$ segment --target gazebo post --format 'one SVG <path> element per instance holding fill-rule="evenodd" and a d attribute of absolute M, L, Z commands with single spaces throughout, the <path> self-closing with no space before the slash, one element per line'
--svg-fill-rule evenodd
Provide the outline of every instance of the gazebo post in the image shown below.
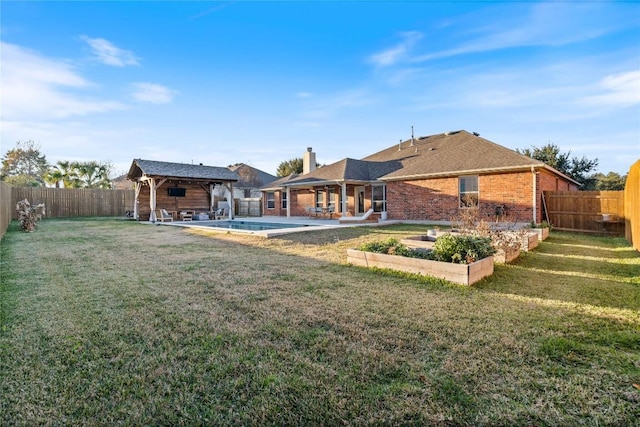
<path fill-rule="evenodd" d="M 154 177 L 149 180 L 150 184 L 150 207 L 151 209 L 149 221 L 155 223 L 157 219 L 155 211 L 156 207 L 156 183 Z"/>
<path fill-rule="evenodd" d="M 142 187 L 142 183 L 140 181 L 136 181 L 135 184 L 135 195 L 134 204 L 133 211 L 134 209 L 133 215 L 134 219 L 139 220 L 139 210 L 138 206 L 139 202 L 139 195 Z"/>

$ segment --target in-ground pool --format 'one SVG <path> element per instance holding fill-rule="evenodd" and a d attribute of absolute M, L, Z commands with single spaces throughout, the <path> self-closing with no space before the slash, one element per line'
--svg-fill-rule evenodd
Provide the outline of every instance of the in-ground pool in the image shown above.
<path fill-rule="evenodd" d="M 197 221 L 192 224 L 195 225 L 206 227 L 229 229 L 238 230 L 260 231 L 280 229 L 291 228 L 309 227 L 305 224 L 263 222 L 239 221 L 235 220 L 233 221 Z"/>

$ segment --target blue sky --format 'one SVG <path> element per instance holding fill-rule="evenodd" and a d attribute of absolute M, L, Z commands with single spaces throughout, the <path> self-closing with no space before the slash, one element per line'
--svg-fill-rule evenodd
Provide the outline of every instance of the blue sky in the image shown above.
<path fill-rule="evenodd" d="M 328 164 L 346 157 L 361 158 L 409 138 L 413 125 L 416 136 L 465 129 L 511 149 L 555 144 L 574 155 L 600 159 L 598 171 L 624 173 L 640 156 L 640 2 L 385 2 L 381 1 L 219 2 L 107 2 L 1 2 L 0 139 L 3 154 L 18 141 L 34 140 L 49 160 L 112 161 L 117 172 L 126 172 L 134 158 L 224 166 L 242 161 L 274 175 L 279 162 L 300 156 L 312 146 L 320 163 Z"/>

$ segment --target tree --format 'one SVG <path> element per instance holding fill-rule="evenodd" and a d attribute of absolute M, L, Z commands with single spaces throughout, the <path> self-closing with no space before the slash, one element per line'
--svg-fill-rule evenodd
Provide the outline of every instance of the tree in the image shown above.
<path fill-rule="evenodd" d="M 276 177 L 283 177 L 288 176 L 292 174 L 301 174 L 303 171 L 303 158 L 295 158 L 290 160 L 281 162 L 278 167 L 276 173 Z"/>
<path fill-rule="evenodd" d="M 71 164 L 74 174 L 70 180 L 72 187 L 77 188 L 96 188 L 111 189 L 111 182 L 109 178 L 109 175 L 113 167 L 109 162 L 99 163 L 95 161 L 90 161 L 88 162 L 74 162 Z"/>
<path fill-rule="evenodd" d="M 109 162 L 99 163 L 95 161 L 83 162 L 58 161 L 56 166 L 50 169 L 45 176 L 46 182 L 59 188 L 61 182 L 64 188 L 100 188 L 109 189 L 112 185 L 109 176 L 113 166 Z"/>
<path fill-rule="evenodd" d="M 582 184 L 581 190 L 586 190 L 593 189 L 595 185 L 595 180 L 594 175 L 589 175 L 590 172 L 594 171 L 598 164 L 598 158 L 592 160 L 588 159 L 584 156 L 580 158 L 576 157 L 570 157 L 571 152 L 561 153 L 560 148 L 554 144 L 548 144 L 542 147 L 532 147 L 532 149 L 516 150 L 518 152 L 527 156 L 541 161 Z"/>
<path fill-rule="evenodd" d="M 41 154 L 39 146 L 34 142 L 30 140 L 25 142 L 18 141 L 15 148 L 8 150 L 2 160 L 2 168 L 0 172 L 0 179 L 10 184 L 18 186 L 40 186 L 44 184 L 44 177 L 49 167 L 45 155 Z"/>
<path fill-rule="evenodd" d="M 45 182 L 50 185 L 55 185 L 56 188 L 60 188 L 61 183 L 64 188 L 72 188 L 71 178 L 75 173 L 72 166 L 71 162 L 67 161 L 58 161 L 56 165 L 50 168 L 44 177 Z"/>
<path fill-rule="evenodd" d="M 597 173 L 593 176 L 595 180 L 595 189 L 602 191 L 609 191 L 624 190 L 627 176 L 625 175 L 622 176 L 615 172 L 610 172 L 606 175 L 601 173 Z"/>

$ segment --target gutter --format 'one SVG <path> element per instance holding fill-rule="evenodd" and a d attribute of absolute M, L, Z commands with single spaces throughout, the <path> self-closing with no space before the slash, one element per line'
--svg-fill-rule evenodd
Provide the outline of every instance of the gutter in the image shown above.
<path fill-rule="evenodd" d="M 442 177 L 448 177 L 466 175 L 495 172 L 503 172 L 526 171 L 530 168 L 542 167 L 543 163 L 538 165 L 524 166 L 516 166 L 500 168 L 491 168 L 467 170 L 456 170 L 427 174 L 419 174 L 388 177 L 381 177 L 377 180 L 384 181 L 397 181 L 411 179 L 431 178 Z M 560 172 L 553 170 L 557 173 Z"/>

